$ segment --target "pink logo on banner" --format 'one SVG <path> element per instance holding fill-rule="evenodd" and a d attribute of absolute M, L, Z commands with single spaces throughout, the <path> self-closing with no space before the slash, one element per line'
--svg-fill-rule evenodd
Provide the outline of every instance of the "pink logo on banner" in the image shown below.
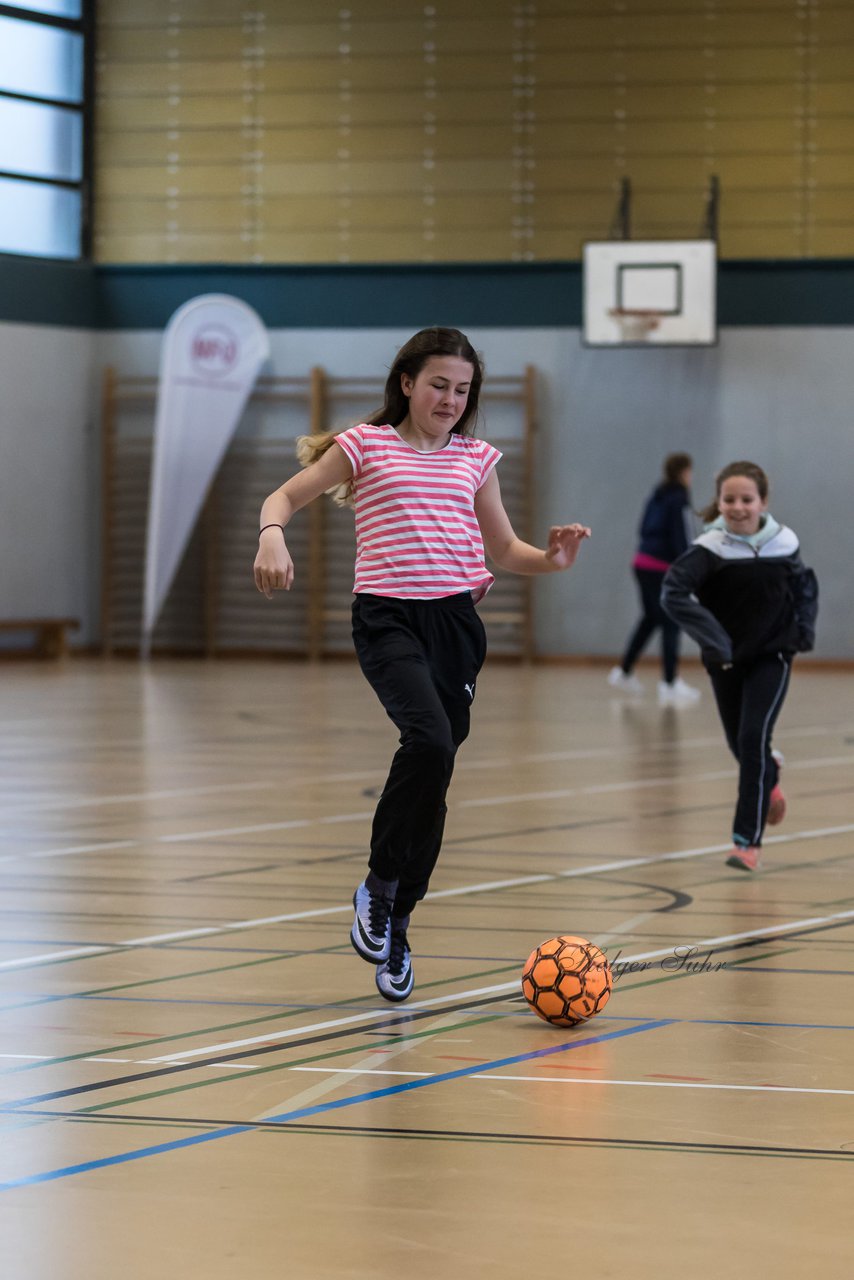
<path fill-rule="evenodd" d="M 236 364 L 239 352 L 238 340 L 234 333 L 223 325 L 209 324 L 201 327 L 193 336 L 191 344 L 191 356 L 194 367 L 204 376 L 216 378 L 228 374 Z"/>

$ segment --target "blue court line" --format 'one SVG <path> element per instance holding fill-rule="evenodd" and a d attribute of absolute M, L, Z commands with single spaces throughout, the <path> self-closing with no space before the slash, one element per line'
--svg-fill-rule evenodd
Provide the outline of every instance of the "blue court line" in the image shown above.
<path fill-rule="evenodd" d="M 672 1019 L 660 1019 L 636 1026 L 551 1047 L 457 1069 L 429 1077 L 410 1081 L 338 1100 L 280 1113 L 265 1119 L 268 1124 L 283 1124 L 367 1102 L 528 1061 L 671 1025 Z M 195 1135 L 115 1155 L 30 1175 L 0 1183 L 0 1191 L 52 1181 L 101 1168 L 117 1165 L 224 1138 L 255 1131 L 252 1125 L 234 1125 L 213 1132 Z"/>

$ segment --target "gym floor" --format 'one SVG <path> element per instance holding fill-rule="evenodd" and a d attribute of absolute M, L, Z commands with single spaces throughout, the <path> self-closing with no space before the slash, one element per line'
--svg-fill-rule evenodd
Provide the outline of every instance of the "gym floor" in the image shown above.
<path fill-rule="evenodd" d="M 412 918 L 415 994 L 401 1007 L 384 1002 L 349 942 L 352 891 L 364 875 L 371 814 L 396 738 L 355 664 L 73 659 L 56 664 L 7 663 L 0 686 L 2 787 L 0 1212 L 5 1274 L 12 1280 L 143 1280 L 164 1269 L 181 1276 L 341 1280 L 523 1278 L 550 1267 L 642 1280 L 689 1276 L 849 1278 L 853 1268 L 849 1217 L 854 1190 L 854 868 L 854 704 L 850 675 L 797 668 L 774 744 L 784 751 L 788 818 L 766 841 L 764 870 L 753 876 L 724 866 L 736 781 L 707 685 L 698 706 L 660 709 L 653 698 L 614 699 L 602 668 L 486 665 L 452 787 L 446 839 L 430 895 Z M 581 934 L 606 950 L 618 973 L 610 1001 L 596 1018 L 570 1031 L 546 1026 L 521 999 L 520 967 L 535 944 L 559 933 Z"/>

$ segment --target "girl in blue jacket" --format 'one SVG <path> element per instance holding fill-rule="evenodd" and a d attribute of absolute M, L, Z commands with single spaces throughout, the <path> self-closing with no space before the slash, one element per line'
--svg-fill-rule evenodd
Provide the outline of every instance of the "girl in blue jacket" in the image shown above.
<path fill-rule="evenodd" d="M 611 687 L 630 693 L 642 693 L 643 686 L 633 672 L 636 662 L 656 630 L 662 629 L 662 677 L 658 687 L 658 700 L 663 705 L 679 705 L 697 701 L 701 694 L 678 676 L 679 626 L 662 611 L 660 600 L 664 576 L 670 566 L 687 548 L 695 530 L 690 503 L 692 459 L 688 453 L 672 453 L 664 460 L 662 480 L 649 498 L 641 520 L 639 544 L 632 565 L 641 598 L 642 614 L 629 639 L 620 665 L 613 668 L 608 677 Z"/>

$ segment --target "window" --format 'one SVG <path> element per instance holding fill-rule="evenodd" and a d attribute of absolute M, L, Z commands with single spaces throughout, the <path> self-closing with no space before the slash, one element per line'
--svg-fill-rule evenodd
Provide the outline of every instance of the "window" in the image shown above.
<path fill-rule="evenodd" d="M 91 172 L 89 110 L 91 104 L 93 0 L 30 0 L 26 5 L 0 4 L 0 253 L 75 259 L 88 255 Z"/>

